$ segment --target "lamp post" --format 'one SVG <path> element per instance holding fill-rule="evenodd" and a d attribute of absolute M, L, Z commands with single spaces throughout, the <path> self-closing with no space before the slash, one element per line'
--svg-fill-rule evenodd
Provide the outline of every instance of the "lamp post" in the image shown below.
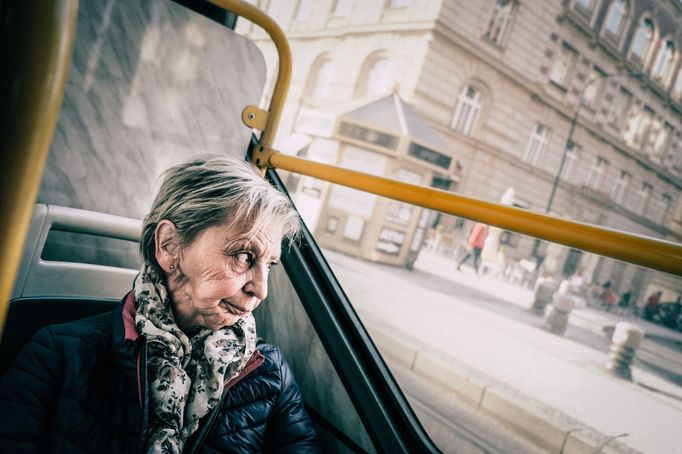
<path fill-rule="evenodd" d="M 580 92 L 577 106 L 571 121 L 569 130 L 559 167 L 553 181 L 552 187 L 545 212 L 550 214 L 559 182 L 564 168 L 567 157 L 569 151 L 574 145 L 572 138 L 575 131 L 578 118 L 583 105 L 584 94 L 588 87 L 598 81 L 615 78 L 634 78 L 639 79 L 647 74 L 641 73 L 635 73 L 631 72 L 626 74 L 607 74 L 598 76 L 591 79 L 583 86 Z M 535 273 L 537 273 L 544 259 L 544 253 L 541 252 L 541 239 L 536 239 L 534 244 L 532 253 L 535 257 L 536 261 Z"/>
<path fill-rule="evenodd" d="M 545 212 L 549 214 L 552 208 L 554 199 L 561 175 L 567 158 L 568 152 L 574 145 L 572 138 L 582 106 L 584 105 L 583 100 L 584 94 L 587 88 L 597 81 L 615 78 L 635 78 L 639 79 L 646 75 L 643 73 L 631 73 L 625 74 L 607 74 L 598 76 L 593 78 L 586 83 L 581 90 L 575 112 L 572 118 L 567 138 L 558 170 L 555 176 Z"/>

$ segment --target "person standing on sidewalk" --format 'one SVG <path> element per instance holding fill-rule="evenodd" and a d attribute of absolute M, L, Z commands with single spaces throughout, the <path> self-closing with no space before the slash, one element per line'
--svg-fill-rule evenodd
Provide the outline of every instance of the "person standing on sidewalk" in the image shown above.
<path fill-rule="evenodd" d="M 457 266 L 457 270 L 461 272 L 461 267 L 469 258 L 473 256 L 474 266 L 476 273 L 478 273 L 481 259 L 481 253 L 490 228 L 486 225 L 481 223 L 476 223 L 473 227 L 469 234 L 467 242 L 467 252 Z"/>

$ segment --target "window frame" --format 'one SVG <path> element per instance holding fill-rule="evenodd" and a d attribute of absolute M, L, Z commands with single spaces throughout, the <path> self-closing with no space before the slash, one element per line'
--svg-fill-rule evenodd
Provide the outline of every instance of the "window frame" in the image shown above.
<path fill-rule="evenodd" d="M 479 87 L 475 84 L 471 83 L 466 83 L 462 88 L 457 98 L 457 102 L 450 122 L 450 126 L 454 131 L 467 136 L 471 136 L 475 128 L 484 105 L 483 100 L 483 96 Z M 470 98 L 468 95 L 470 91 L 474 91 L 474 97 Z"/>
<path fill-rule="evenodd" d="M 506 0 L 491 0 L 489 11 L 482 36 L 487 42 L 497 47 L 501 48 L 505 45 L 510 32 L 517 5 L 515 0 L 509 0 L 507 5 L 500 6 L 499 3 Z M 505 8 L 507 8 L 506 16 L 503 19 L 502 25 L 498 31 L 496 36 L 493 40 L 492 33 L 489 33 L 494 19 L 498 19 L 497 14 Z"/>
<path fill-rule="evenodd" d="M 536 166 L 539 159 L 542 154 L 547 143 L 547 126 L 541 122 L 537 122 L 531 132 L 523 157 L 523 161 L 533 166 Z M 537 132 L 540 128 L 542 128 L 541 134 Z"/>

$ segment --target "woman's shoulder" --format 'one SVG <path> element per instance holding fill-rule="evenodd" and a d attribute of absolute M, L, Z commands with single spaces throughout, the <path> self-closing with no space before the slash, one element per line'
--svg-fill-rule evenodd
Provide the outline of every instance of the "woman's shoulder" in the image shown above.
<path fill-rule="evenodd" d="M 268 343 L 259 338 L 256 347 L 258 352 L 264 357 L 263 364 L 258 368 L 268 370 L 275 369 L 279 369 L 282 367 L 288 367 L 281 351 L 277 346 Z"/>

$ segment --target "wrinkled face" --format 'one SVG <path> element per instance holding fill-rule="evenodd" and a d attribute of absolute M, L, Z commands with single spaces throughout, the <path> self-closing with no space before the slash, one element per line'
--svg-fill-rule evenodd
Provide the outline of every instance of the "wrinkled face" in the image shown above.
<path fill-rule="evenodd" d="M 281 233 L 277 231 L 261 231 L 251 236 L 236 232 L 224 224 L 205 229 L 189 246 L 181 247 L 175 256 L 174 268 L 167 271 L 167 280 L 176 320 L 180 328 L 187 333 L 203 327 L 215 330 L 235 324 L 242 316 L 253 311 L 267 295 L 267 281 L 270 267 L 279 260 L 280 252 Z"/>

